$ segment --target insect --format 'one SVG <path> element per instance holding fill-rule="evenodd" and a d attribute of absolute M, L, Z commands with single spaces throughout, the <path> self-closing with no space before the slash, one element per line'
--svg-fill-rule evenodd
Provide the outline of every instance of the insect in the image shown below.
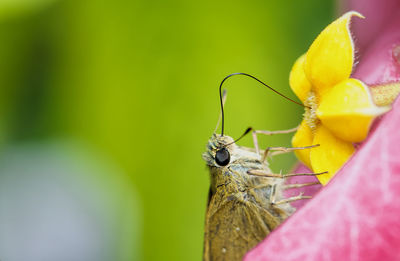
<path fill-rule="evenodd" d="M 289 203 L 296 200 L 311 198 L 302 194 L 288 198 L 283 198 L 283 191 L 288 188 L 299 187 L 317 184 L 319 182 L 285 185 L 285 179 L 290 176 L 305 175 L 318 175 L 323 173 L 283 174 L 275 174 L 271 172 L 266 158 L 270 152 L 283 153 L 299 149 L 310 149 L 319 145 L 293 148 L 271 147 L 260 153 L 257 140 L 257 134 L 263 134 L 268 135 L 294 132 L 296 128 L 285 131 L 255 131 L 250 127 L 236 140 L 224 134 L 224 103 L 226 96 L 226 91 L 222 96 L 221 89 L 225 80 L 235 75 L 243 75 L 253 78 L 287 99 L 292 100 L 273 89 L 253 76 L 243 73 L 235 73 L 224 78 L 219 88 L 222 122 L 220 135 L 214 132 L 207 145 L 207 149 L 202 156 L 209 168 L 211 183 L 209 193 L 208 206 L 206 214 L 203 261 L 224 260 L 234 261 L 242 259 L 246 252 L 253 248 L 281 223 L 292 214 L 295 210 Z M 238 146 L 236 142 L 252 131 L 255 149 Z"/>

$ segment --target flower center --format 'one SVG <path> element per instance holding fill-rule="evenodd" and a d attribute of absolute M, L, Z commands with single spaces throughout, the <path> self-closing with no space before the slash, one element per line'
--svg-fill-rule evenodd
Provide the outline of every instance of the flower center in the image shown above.
<path fill-rule="evenodd" d="M 319 120 L 316 115 L 317 106 L 318 104 L 318 100 L 316 95 L 314 91 L 310 91 L 305 101 L 304 102 L 305 108 L 304 119 L 306 123 L 310 128 L 313 132 L 315 131 L 319 122 Z"/>

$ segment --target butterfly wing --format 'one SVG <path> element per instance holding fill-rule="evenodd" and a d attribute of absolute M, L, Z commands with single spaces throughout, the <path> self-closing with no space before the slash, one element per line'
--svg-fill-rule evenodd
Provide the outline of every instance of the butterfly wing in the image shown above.
<path fill-rule="evenodd" d="M 221 190 L 215 193 L 211 198 L 208 208 L 206 217 L 204 251 L 204 260 L 207 261 L 229 261 L 242 260 L 243 256 L 251 249 L 257 245 L 261 241 L 276 227 L 282 222 L 280 218 L 275 216 L 265 209 L 252 202 L 241 199 L 233 195 L 228 196 Z"/>

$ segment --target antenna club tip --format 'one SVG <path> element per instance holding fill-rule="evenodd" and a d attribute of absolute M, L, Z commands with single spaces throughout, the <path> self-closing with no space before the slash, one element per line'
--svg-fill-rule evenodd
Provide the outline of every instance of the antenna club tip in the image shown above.
<path fill-rule="evenodd" d="M 245 134 L 247 134 L 254 129 L 252 127 L 248 127 L 245 132 Z"/>

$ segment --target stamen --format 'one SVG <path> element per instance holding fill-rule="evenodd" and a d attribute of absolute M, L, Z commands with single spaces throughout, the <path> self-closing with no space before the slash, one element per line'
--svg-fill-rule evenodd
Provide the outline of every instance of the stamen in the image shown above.
<path fill-rule="evenodd" d="M 307 98 L 304 103 L 305 107 L 306 105 L 305 109 L 304 118 L 307 124 L 313 132 L 315 131 L 319 122 L 319 120 L 317 117 L 316 113 L 318 102 L 317 96 L 316 95 L 314 91 L 310 91 Z"/>

